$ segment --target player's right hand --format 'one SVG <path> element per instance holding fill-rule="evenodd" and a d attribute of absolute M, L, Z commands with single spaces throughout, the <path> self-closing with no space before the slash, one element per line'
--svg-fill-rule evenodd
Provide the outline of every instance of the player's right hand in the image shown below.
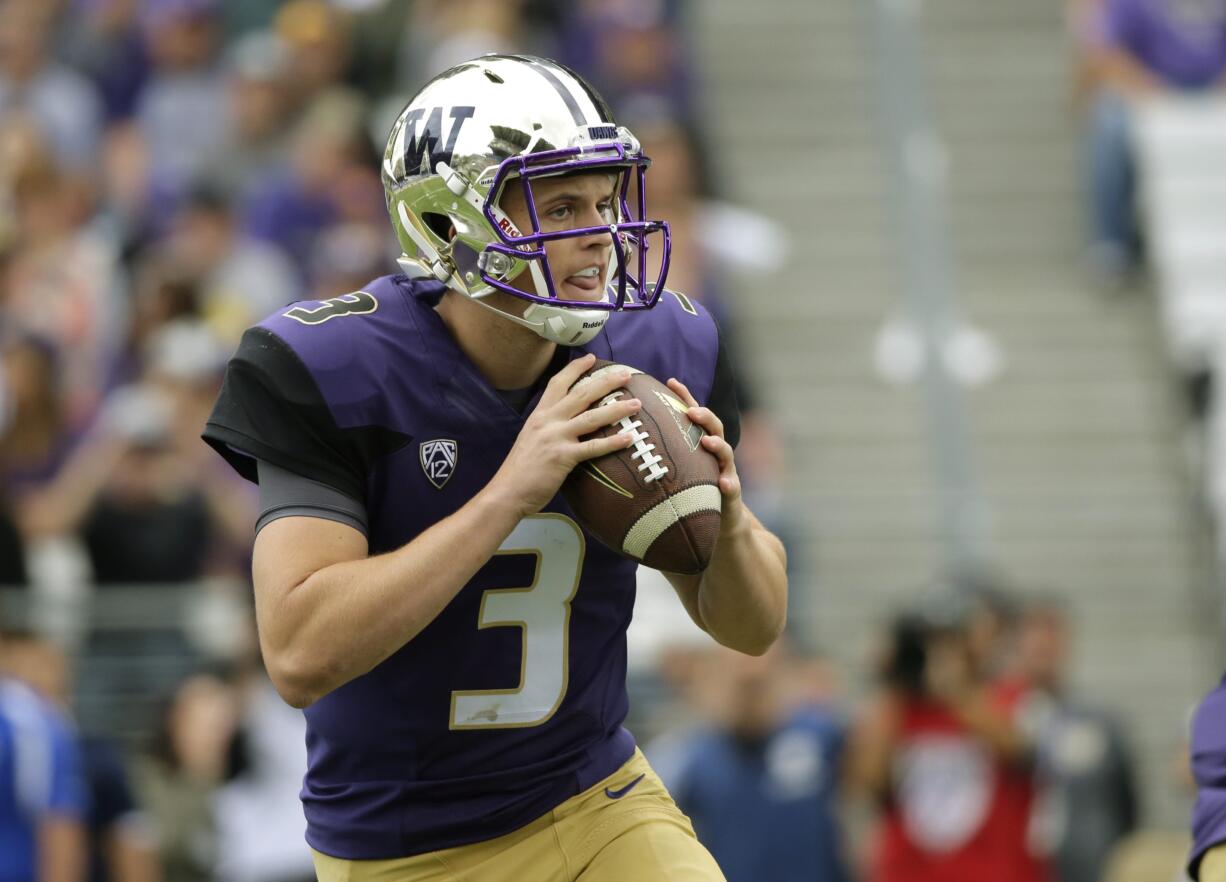
<path fill-rule="evenodd" d="M 581 440 L 584 436 L 638 412 L 642 405 L 638 399 L 623 398 L 592 408 L 594 404 L 628 382 L 629 370 L 610 371 L 583 383 L 576 383 L 595 362 L 595 356 L 589 353 L 572 361 L 549 381 L 538 403 L 526 421 L 516 441 L 493 480 L 521 506 L 521 517 L 537 512 L 555 496 L 564 480 L 578 463 L 628 447 L 633 441 L 631 434 L 623 433 Z"/>

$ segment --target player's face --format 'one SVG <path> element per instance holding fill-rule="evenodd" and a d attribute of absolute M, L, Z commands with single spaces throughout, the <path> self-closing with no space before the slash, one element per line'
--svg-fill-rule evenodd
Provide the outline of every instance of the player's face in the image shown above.
<path fill-rule="evenodd" d="M 561 177 L 536 179 L 530 184 L 542 233 L 614 223 L 616 215 L 616 176 L 602 171 Z M 558 297 L 567 300 L 601 300 L 608 265 L 613 258 L 611 233 L 603 231 L 596 234 L 546 242 L 545 247 Z M 501 207 L 520 230 L 532 230 L 532 225 L 522 188 L 512 184 L 503 195 Z M 537 292 L 531 273 L 526 271 L 510 283 L 525 292 L 545 295 L 549 292 Z"/>

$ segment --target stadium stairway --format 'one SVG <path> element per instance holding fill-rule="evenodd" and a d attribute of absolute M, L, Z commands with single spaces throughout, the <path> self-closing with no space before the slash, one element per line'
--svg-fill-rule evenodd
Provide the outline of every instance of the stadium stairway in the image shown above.
<path fill-rule="evenodd" d="M 965 394 L 972 471 L 987 505 L 987 554 L 1016 588 L 1065 596 L 1077 622 L 1075 683 L 1085 695 L 1122 715 L 1141 763 L 1146 822 L 1177 828 L 1186 824 L 1187 795 L 1179 792 L 1172 772 L 1191 707 L 1221 674 L 1220 604 L 1210 585 L 1206 532 L 1180 448 L 1181 406 L 1147 295 L 1108 298 L 1090 288 L 1082 271 L 1077 127 L 1061 4 L 1055 0 L 928 0 L 921 12 L 926 84 L 936 124 L 950 154 L 949 205 L 956 296 L 967 319 L 992 335 L 1004 351 L 1005 369 L 995 381 Z M 735 309 L 756 378 L 789 443 L 788 507 L 806 572 L 794 610 L 803 631 L 846 667 L 853 695 L 866 687 L 868 657 L 881 624 L 939 570 L 946 554 L 928 414 L 922 387 L 883 382 L 873 364 L 881 325 L 901 309 L 904 287 L 883 130 L 878 124 L 876 71 L 866 0 L 705 0 L 692 5 L 695 45 L 706 81 L 713 162 L 737 201 L 778 221 L 791 237 L 791 257 L 769 278 L 743 279 Z"/>

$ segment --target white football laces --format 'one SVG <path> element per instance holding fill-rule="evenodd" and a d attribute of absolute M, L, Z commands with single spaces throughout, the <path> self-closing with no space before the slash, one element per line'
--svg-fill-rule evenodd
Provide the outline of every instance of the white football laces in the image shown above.
<path fill-rule="evenodd" d="M 630 456 L 632 460 L 640 461 L 637 467 L 638 472 L 649 472 L 644 478 L 645 483 L 654 482 L 668 474 L 668 467 L 661 465 L 663 457 L 653 453 L 657 446 L 650 442 L 650 435 L 642 429 L 642 422 L 628 415 L 615 423 L 621 431 L 631 433 L 634 449 Z M 614 402 L 623 396 L 623 390 L 616 390 L 600 401 L 601 406 Z"/>

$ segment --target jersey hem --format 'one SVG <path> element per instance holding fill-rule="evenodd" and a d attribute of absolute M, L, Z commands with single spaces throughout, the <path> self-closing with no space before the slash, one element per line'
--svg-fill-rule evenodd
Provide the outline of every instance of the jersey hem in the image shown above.
<path fill-rule="evenodd" d="M 392 860 L 411 857 L 492 840 L 519 830 L 547 816 L 566 801 L 590 789 L 617 771 L 633 756 L 636 745 L 632 734 L 624 728 L 619 728 L 611 737 L 596 748 L 607 747 L 607 756 L 598 758 L 565 777 L 563 787 L 536 802 L 513 820 L 503 825 L 485 827 L 434 839 L 425 848 L 406 844 L 392 851 L 358 846 L 346 847 L 343 842 L 323 843 L 309 820 L 305 840 L 310 847 L 321 854 L 341 860 Z M 344 835 L 335 839 L 346 839 Z"/>

